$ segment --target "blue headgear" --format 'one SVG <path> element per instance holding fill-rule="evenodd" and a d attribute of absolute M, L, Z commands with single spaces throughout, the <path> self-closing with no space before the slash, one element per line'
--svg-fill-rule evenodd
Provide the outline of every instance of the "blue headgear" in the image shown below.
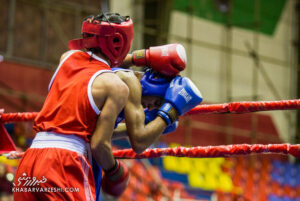
<path fill-rule="evenodd" d="M 164 97 L 165 95 L 165 93 L 172 79 L 172 78 L 164 76 L 150 69 L 147 69 L 140 81 L 142 88 L 142 96 L 157 96 Z"/>

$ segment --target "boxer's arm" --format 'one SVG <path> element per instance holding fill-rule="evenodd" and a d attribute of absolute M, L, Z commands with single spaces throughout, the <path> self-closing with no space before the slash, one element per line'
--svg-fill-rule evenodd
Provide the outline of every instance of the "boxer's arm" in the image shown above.
<path fill-rule="evenodd" d="M 186 66 L 186 54 L 185 49 L 182 45 L 178 44 L 170 44 L 166 45 L 159 46 L 151 47 L 148 49 L 137 50 L 132 52 L 132 54 L 128 54 L 124 60 L 120 67 L 124 68 L 128 68 L 133 65 L 138 66 L 149 67 L 163 75 L 174 77 L 184 70 Z"/>
<path fill-rule="evenodd" d="M 127 128 L 125 123 L 119 123 L 117 127 L 114 131 L 112 136 L 112 140 L 121 139 L 125 139 L 129 140 L 127 132 Z M 173 132 L 177 129 L 178 125 L 178 121 L 175 122 L 167 127 L 166 128 L 163 132 L 162 134 L 168 134 Z M 145 124 L 147 124 L 156 118 L 157 114 L 157 111 L 155 115 L 152 119 L 152 116 L 150 121 L 145 120 Z M 146 115 L 148 114 L 145 111 L 145 118 L 147 119 Z"/>
<path fill-rule="evenodd" d="M 125 69 L 129 68 L 134 65 L 132 61 L 132 54 L 127 54 L 127 55 L 120 66 L 118 67 L 127 68 Z"/>
<path fill-rule="evenodd" d="M 111 73 L 105 73 L 100 76 L 96 78 L 92 86 L 92 94 L 95 102 L 101 110 L 101 112 L 98 118 L 97 123 L 95 130 L 91 139 L 91 147 L 92 153 L 96 161 L 101 165 L 104 170 L 108 170 L 115 166 L 116 161 L 113 156 L 111 146 L 111 139 L 114 128 L 115 121 L 118 115 L 124 106 L 128 96 L 128 88 L 115 74 Z"/>
<path fill-rule="evenodd" d="M 104 173 L 101 185 L 103 192 L 115 197 L 119 197 L 123 193 L 127 186 L 129 179 L 129 171 L 125 164 L 115 159 L 112 152 L 111 143 L 111 139 L 116 119 L 118 115 L 124 107 L 127 100 L 128 94 L 128 87 L 121 81 L 119 77 L 112 73 L 105 73 L 98 77 L 97 77 L 92 86 L 92 94 L 95 102 L 101 110 L 101 112 L 98 118 L 97 124 L 91 140 L 91 148 L 93 156 L 97 162 L 102 166 Z"/>
<path fill-rule="evenodd" d="M 125 121 L 130 142 L 132 147 L 135 152 L 140 153 L 142 152 L 157 140 L 166 127 L 165 121 L 160 117 L 155 118 L 154 120 L 145 125 L 145 116 L 144 109 L 141 103 L 141 86 L 139 81 L 136 77 L 133 72 L 122 72 L 121 78 L 127 85 L 129 89 L 129 94 L 127 104 L 126 102 L 124 110 L 125 114 Z"/>
<path fill-rule="evenodd" d="M 121 81 L 119 77 L 112 73 L 105 73 L 96 78 L 96 79 L 92 86 L 92 94 L 95 102 L 101 110 L 101 112 L 98 118 L 97 125 L 92 137 L 91 142 L 91 148 L 93 156 L 97 162 L 102 166 L 104 173 L 101 185 L 103 192 L 115 197 L 119 197 L 123 193 L 127 186 L 129 179 L 129 171 L 125 164 L 120 161 L 116 160 L 113 155 L 111 145 L 111 139 L 114 128 L 115 122 L 118 115 L 124 107 L 127 100 L 128 94 L 128 87 Z"/>
<path fill-rule="evenodd" d="M 141 50 L 137 50 L 132 52 L 132 63 L 137 66 L 146 66 L 151 68 L 159 73 L 167 76 L 174 77 L 180 73 L 181 71 L 185 69 L 186 65 L 186 54 L 185 49 L 182 45 L 178 44 L 167 44 L 169 45 L 164 45 L 160 46 L 152 47 L 146 50 L 145 49 Z"/>

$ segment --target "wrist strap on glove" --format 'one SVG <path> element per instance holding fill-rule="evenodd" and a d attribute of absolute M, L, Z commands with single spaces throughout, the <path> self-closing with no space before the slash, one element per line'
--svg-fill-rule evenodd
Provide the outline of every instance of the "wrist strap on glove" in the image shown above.
<path fill-rule="evenodd" d="M 146 50 L 147 49 L 143 49 L 141 50 L 137 50 L 132 53 L 132 63 L 136 65 L 137 66 L 145 66 L 147 65 Z"/>
<path fill-rule="evenodd" d="M 121 167 L 119 162 L 118 161 L 117 159 L 115 162 L 115 164 L 112 168 L 108 170 L 104 170 L 105 174 L 108 178 L 111 181 L 115 181 L 119 179 L 123 173 L 123 168 Z"/>
<path fill-rule="evenodd" d="M 158 112 L 158 115 L 164 119 L 167 125 L 169 125 L 176 121 L 178 118 L 178 114 L 175 108 L 169 103 L 164 103 L 161 107 Z"/>

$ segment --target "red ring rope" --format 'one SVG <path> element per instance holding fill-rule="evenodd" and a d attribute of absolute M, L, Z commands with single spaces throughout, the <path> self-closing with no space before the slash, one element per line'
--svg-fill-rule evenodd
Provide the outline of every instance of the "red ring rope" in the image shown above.
<path fill-rule="evenodd" d="M 247 144 L 238 144 L 234 145 L 230 145 L 210 146 L 200 146 L 188 148 L 184 147 L 169 148 L 155 149 L 148 149 L 141 154 L 137 154 L 131 149 L 119 150 L 112 152 L 116 158 L 128 158 L 132 159 L 137 158 L 139 159 L 144 158 L 153 158 L 165 156 L 188 157 L 203 158 L 226 157 L 240 155 L 247 155 L 253 153 L 260 153 L 258 154 L 265 153 L 290 154 L 296 157 L 300 157 L 300 145 L 280 144 L 268 144 L 270 145 L 255 144 L 251 145 Z"/>
<path fill-rule="evenodd" d="M 0 121 L 4 123 L 12 122 L 27 121 L 33 121 L 38 114 L 38 112 L 26 112 L 22 113 L 6 113 L 0 114 Z"/>
<path fill-rule="evenodd" d="M 188 115 L 195 114 L 200 114 L 221 113 L 245 113 L 261 111 L 278 110 L 283 110 L 300 109 L 300 99 L 295 99 L 297 100 L 292 100 L 270 101 L 255 101 L 235 102 L 219 104 L 199 105 L 197 106 L 187 113 Z"/>
<path fill-rule="evenodd" d="M 300 109 L 300 98 L 295 100 L 291 100 L 271 101 L 257 101 L 239 102 L 235 102 L 219 104 L 207 104 L 199 105 L 194 108 L 185 115 L 201 114 L 222 113 L 245 113 L 261 111 L 278 110 L 283 110 Z M 38 112 L 27 112 L 23 113 L 8 113 L 0 114 L 0 119 L 3 123 L 21 121 L 33 121 L 36 116 L 37 116 Z"/>
<path fill-rule="evenodd" d="M 151 158 L 155 158 L 165 156 L 188 157 L 203 158 L 227 157 L 241 155 L 248 155 L 253 153 L 260 154 L 264 153 L 285 154 L 290 154 L 296 157 L 300 158 L 300 145 L 280 144 L 271 144 L 267 145 L 259 144 L 238 144 L 234 145 L 230 145 L 210 146 L 200 146 L 188 148 L 184 147 L 168 148 L 164 148 L 146 149 L 142 154 L 137 154 L 131 149 L 126 149 L 113 151 L 113 155 L 117 158 L 122 159 L 134 159 Z M 24 153 L 12 152 L 4 155 L 11 159 L 18 158 L 22 157 Z"/>
<path fill-rule="evenodd" d="M 224 145 L 218 146 L 194 147 L 190 148 L 182 147 L 173 148 L 155 149 L 148 149 L 141 154 L 137 154 L 131 149 L 119 150 L 112 152 L 116 158 L 152 158 L 164 156 L 191 157 L 225 157 L 237 155 L 245 155 L 253 153 L 273 153 L 290 154 L 296 157 L 300 157 L 300 145 L 280 144 L 271 144 L 267 145 L 255 144 L 252 145 L 244 144 L 238 145 Z M 300 109 L 300 99 L 295 100 L 267 101 L 238 102 L 226 103 L 222 104 L 200 105 L 197 106 L 187 113 L 187 115 L 198 114 L 223 113 L 243 113 L 272 110 L 279 110 Z M 29 112 L 25 113 L 12 113 L 0 114 L 0 121 L 4 123 L 8 122 L 23 121 L 32 121 L 37 116 L 38 112 Z M 12 152 L 5 155 L 9 158 L 18 158 L 22 157 L 23 153 Z"/>

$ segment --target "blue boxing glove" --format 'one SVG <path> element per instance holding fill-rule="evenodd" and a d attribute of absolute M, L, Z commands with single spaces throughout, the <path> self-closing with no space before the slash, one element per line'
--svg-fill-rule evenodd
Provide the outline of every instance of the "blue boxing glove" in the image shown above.
<path fill-rule="evenodd" d="M 149 122 L 154 120 L 157 116 L 158 110 L 156 109 L 150 110 L 146 109 L 144 110 L 145 114 L 145 124 L 148 124 Z M 175 122 L 166 127 L 162 134 L 168 134 L 175 131 L 177 129 L 178 125 L 178 121 L 175 121 Z"/>
<path fill-rule="evenodd" d="M 166 92 L 164 99 L 165 99 L 165 102 L 161 107 L 158 112 L 159 117 L 160 116 L 166 121 L 167 125 L 170 125 L 177 120 L 178 116 L 180 116 L 184 114 L 202 102 L 202 96 L 200 92 L 193 82 L 188 78 L 187 77 L 183 77 L 177 76 L 171 82 L 169 87 Z"/>
<path fill-rule="evenodd" d="M 145 115 L 145 125 L 149 123 L 149 122 L 154 120 L 157 116 L 158 109 L 157 111 L 157 109 L 148 110 L 147 107 L 144 111 Z"/>
<path fill-rule="evenodd" d="M 178 120 L 177 120 L 171 124 L 165 128 L 165 129 L 162 134 L 165 134 L 163 135 L 168 134 L 175 131 L 177 129 L 178 125 Z"/>

